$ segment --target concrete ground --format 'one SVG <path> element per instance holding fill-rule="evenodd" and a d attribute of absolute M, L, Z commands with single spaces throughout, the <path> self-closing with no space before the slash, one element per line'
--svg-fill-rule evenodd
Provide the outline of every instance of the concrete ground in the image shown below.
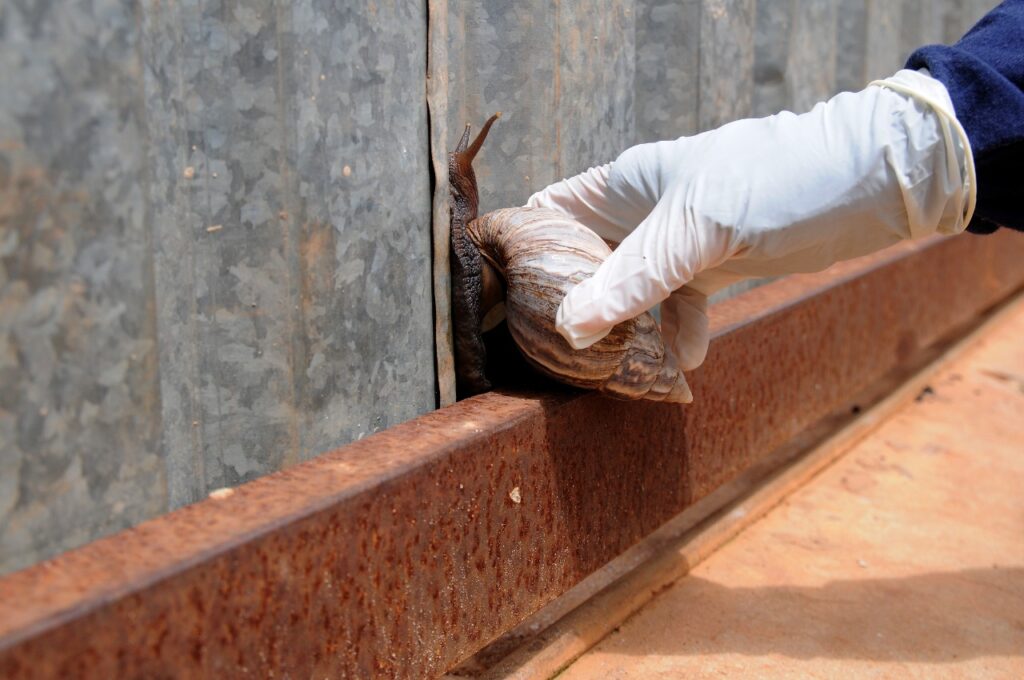
<path fill-rule="evenodd" d="M 915 401 L 905 405 L 838 461 L 652 601 L 560 675 L 558 680 L 709 677 L 908 678 L 1024 678 L 1024 305 L 1017 309 L 970 351 L 942 370 Z"/>

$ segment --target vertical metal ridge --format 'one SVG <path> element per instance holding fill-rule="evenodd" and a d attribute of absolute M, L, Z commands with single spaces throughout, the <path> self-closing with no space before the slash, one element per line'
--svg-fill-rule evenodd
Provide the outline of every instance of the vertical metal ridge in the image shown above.
<path fill-rule="evenodd" d="M 447 139 L 448 91 L 448 0 L 427 0 L 427 55 L 426 98 L 428 109 L 428 140 L 431 161 L 432 205 L 431 235 L 433 260 L 432 264 L 436 378 L 439 406 L 444 407 L 456 402 L 450 299 L 449 237 L 450 223 L 448 197 L 448 143 Z"/>

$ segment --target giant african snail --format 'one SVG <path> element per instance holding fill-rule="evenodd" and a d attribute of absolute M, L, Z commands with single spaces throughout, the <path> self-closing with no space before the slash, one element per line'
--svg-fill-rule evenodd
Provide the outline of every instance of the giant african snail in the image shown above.
<path fill-rule="evenodd" d="M 498 210 L 477 218 L 479 196 L 472 161 L 499 113 L 489 119 L 470 145 L 468 124 L 455 151 L 449 154 L 452 299 L 457 388 L 460 398 L 486 391 L 491 385 L 485 374 L 486 354 L 481 325 L 487 312 L 504 298 L 507 328 L 527 361 L 546 375 L 573 386 L 594 389 L 619 398 L 682 402 L 689 399 L 689 388 L 667 353 L 655 319 L 647 313 L 617 325 L 606 338 L 584 350 L 573 350 L 555 329 L 555 315 L 562 298 L 575 284 L 592 275 L 612 251 L 601 238 L 581 224 L 557 212 L 541 208 L 513 208 Z"/>

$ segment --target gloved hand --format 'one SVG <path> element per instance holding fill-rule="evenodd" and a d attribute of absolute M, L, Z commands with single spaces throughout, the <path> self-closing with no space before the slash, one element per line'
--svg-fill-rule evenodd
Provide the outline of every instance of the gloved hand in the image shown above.
<path fill-rule="evenodd" d="M 970 148 L 944 85 L 924 73 L 905 70 L 858 93 L 842 93 L 801 116 L 786 112 L 766 118 L 739 121 L 693 137 L 636 146 L 625 151 L 617 160 L 551 186 L 532 196 L 527 204 L 561 210 L 619 246 L 591 278 L 580 283 L 563 299 L 557 314 L 557 329 L 575 349 L 585 348 L 603 338 L 614 325 L 662 303 L 662 328 L 667 347 L 686 371 L 702 364 L 708 347 L 707 295 L 744 278 L 821 270 L 838 261 L 874 252 L 903 239 L 963 231 L 973 211 L 975 190 Z"/>

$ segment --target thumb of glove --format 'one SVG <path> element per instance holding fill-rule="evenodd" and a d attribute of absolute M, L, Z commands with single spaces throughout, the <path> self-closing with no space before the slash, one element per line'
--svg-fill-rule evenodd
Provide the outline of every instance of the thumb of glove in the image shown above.
<path fill-rule="evenodd" d="M 693 370 L 702 364 L 707 354 L 710 336 L 707 312 L 708 300 L 706 295 L 689 286 L 685 286 L 671 293 L 661 304 L 661 325 L 667 351 L 675 356 L 678 366 L 685 371 Z"/>
<path fill-rule="evenodd" d="M 556 328 L 574 349 L 583 349 L 605 337 L 616 324 L 636 316 L 669 297 L 670 293 L 685 285 L 701 270 L 703 252 L 695 229 L 684 220 L 675 220 L 672 215 L 687 215 L 685 191 L 680 191 L 675 195 L 664 198 L 647 217 L 613 252 L 598 268 L 593 276 L 584 280 L 571 289 L 560 304 L 556 317 Z"/>

